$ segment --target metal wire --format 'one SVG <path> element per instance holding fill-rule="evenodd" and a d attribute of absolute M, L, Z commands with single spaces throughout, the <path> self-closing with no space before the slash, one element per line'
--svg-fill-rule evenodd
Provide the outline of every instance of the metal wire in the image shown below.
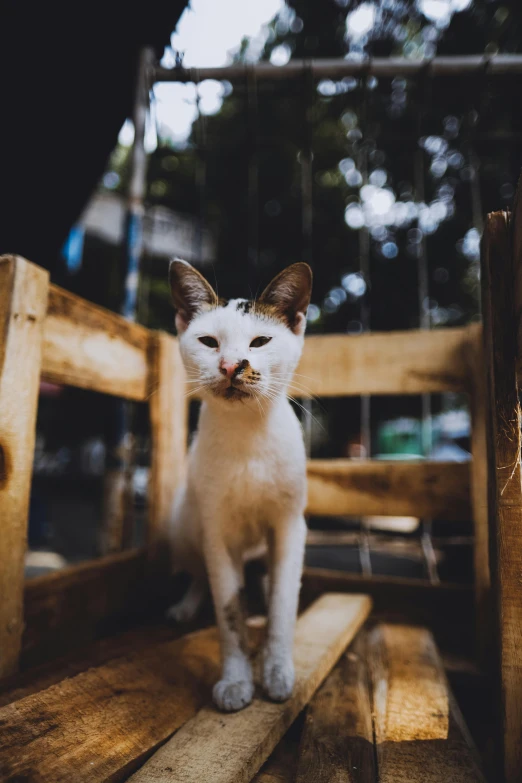
<path fill-rule="evenodd" d="M 249 264 L 257 271 L 259 262 L 259 125 L 257 79 L 254 67 L 250 66 L 246 70 L 247 82 L 247 102 L 248 120 L 247 124 L 248 144 L 248 214 L 247 219 L 248 225 L 247 229 L 248 245 L 247 251 Z"/>

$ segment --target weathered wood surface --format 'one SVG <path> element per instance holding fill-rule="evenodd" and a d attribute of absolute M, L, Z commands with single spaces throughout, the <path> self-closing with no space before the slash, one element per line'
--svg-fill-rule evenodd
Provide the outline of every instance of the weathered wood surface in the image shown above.
<path fill-rule="evenodd" d="M 512 253 L 506 212 L 488 214 L 483 240 L 481 257 L 484 324 L 484 346 L 488 380 L 488 496 L 492 543 L 491 575 L 495 598 L 494 615 L 497 619 L 498 656 L 501 684 L 499 715 L 502 736 L 500 741 L 503 748 L 500 776 L 508 783 L 520 783 L 522 776 L 522 596 L 521 584 L 522 564 L 522 476 L 520 463 L 521 445 L 521 412 L 516 374 L 517 344 L 516 314 L 522 305 L 518 300 L 520 290 L 515 287 Z M 517 270 L 522 264 L 522 258 L 516 257 Z M 517 205 L 517 225 L 522 219 Z"/>
<path fill-rule="evenodd" d="M 370 635 L 370 665 L 373 695 L 374 726 L 380 783 L 481 783 L 485 783 L 476 753 L 462 718 L 449 689 L 438 653 L 430 633 L 422 628 L 386 625 L 377 627 Z"/>
<path fill-rule="evenodd" d="M 50 285 L 49 304 L 44 330 L 42 373 L 47 380 L 114 395 L 128 399 L 143 401 L 149 396 L 149 373 L 147 356 L 150 331 L 139 325 L 127 321 L 119 315 L 89 302 L 56 286 Z"/>
<path fill-rule="evenodd" d="M 299 758 L 295 782 L 300 783 L 376 783 L 375 753 L 367 665 L 366 635 L 361 632 L 324 683 L 307 708 L 304 728 L 301 740 Z"/>
<path fill-rule="evenodd" d="M 471 495 L 474 530 L 474 568 L 477 658 L 484 669 L 491 666 L 492 619 L 491 606 L 491 583 L 489 557 L 488 477 L 486 424 L 487 412 L 486 395 L 486 376 L 483 346 L 483 335 L 481 330 L 473 335 L 469 345 L 469 371 L 473 381 L 470 397 L 472 421 L 471 440 L 472 459 L 471 466 Z"/>
<path fill-rule="evenodd" d="M 174 641 L 160 641 L 86 671 L 8 705 L 0 709 L 2 740 L 0 744 L 0 780 L 21 779 L 43 783 L 74 783 L 123 780 L 160 744 L 210 700 L 212 686 L 219 675 L 219 644 L 216 630 L 212 628 L 189 635 Z M 296 699 L 302 699 L 326 674 L 322 667 L 333 665 L 344 643 L 364 620 L 369 610 L 369 601 L 364 597 L 332 596 L 321 600 L 299 619 L 296 634 L 296 663 L 306 683 L 299 686 L 299 693 L 287 705 L 273 705 L 258 698 L 255 710 L 263 715 L 279 711 L 272 735 L 284 721 L 286 729 L 295 715 Z M 252 627 L 252 641 L 258 643 L 261 629 Z M 229 719 L 211 708 L 206 708 L 219 721 Z M 330 626 L 325 617 L 333 611 L 336 627 Z M 324 630 L 322 644 L 314 638 L 317 629 Z"/>
<path fill-rule="evenodd" d="M 346 596 L 332 594 L 321 597 L 314 606 L 299 618 L 296 629 L 294 656 L 296 679 L 293 696 L 284 704 L 270 703 L 263 699 L 255 699 L 251 705 L 239 713 L 223 715 L 210 707 L 205 707 L 190 721 L 131 778 L 132 783 L 150 783 L 168 780 L 172 783 L 200 783 L 205 780 L 214 783 L 245 783 L 251 780 L 296 717 L 312 696 L 367 617 L 370 607 L 370 600 L 364 596 Z"/>
<path fill-rule="evenodd" d="M 252 783 L 294 783 L 296 771 L 299 746 L 304 719 L 304 711 L 294 722 L 287 732 L 275 748 L 270 756 L 252 780 Z"/>
<path fill-rule="evenodd" d="M 469 391 L 470 382 L 465 361 L 465 349 L 470 331 L 479 330 L 478 324 L 467 327 L 427 331 L 417 330 L 367 334 L 357 336 L 337 335 L 311 336 L 306 339 L 302 359 L 297 369 L 293 391 L 296 396 L 329 396 L 413 394 L 434 393 L 449 391 Z"/>
<path fill-rule="evenodd" d="M 189 719 L 211 696 L 211 687 L 219 675 L 219 642 L 214 628 L 136 652 L 130 650 L 128 655 L 87 671 L 1 709 L 0 781 L 21 780 L 33 783 L 92 783 L 121 780 L 149 753 Z"/>
<path fill-rule="evenodd" d="M 35 438 L 35 432 L 42 351 L 43 326 L 47 307 L 48 287 L 48 273 L 19 257 L 5 257 L 0 260 L 0 530 L 0 677 L 17 669 L 23 626 L 23 595 L 24 561 L 27 545 L 27 524 Z"/>
<path fill-rule="evenodd" d="M 172 513 L 172 506 L 176 492 L 185 475 L 188 432 L 187 409 L 187 392 L 186 377 L 177 340 L 163 331 L 153 335 L 151 345 L 151 374 L 152 384 L 150 402 L 150 410 L 152 445 L 152 462 L 149 488 L 150 510 L 147 530 L 148 540 L 151 546 L 161 545 L 166 536 L 166 529 Z"/>
<path fill-rule="evenodd" d="M 452 520 L 471 520 L 470 491 L 470 463 L 416 461 L 360 460 L 337 459 L 333 460 L 309 460 L 308 465 L 308 514 L 323 516 L 366 515 L 414 516 L 432 518 L 445 518 Z"/>
<path fill-rule="evenodd" d="M 147 555 L 144 549 L 136 549 L 102 558 L 28 580 L 24 588 L 25 627 L 22 639 L 22 660 L 25 666 L 38 664 L 53 657 L 60 656 L 97 638 L 114 623 L 126 617 L 131 617 L 146 603 L 150 588 L 146 580 L 147 570 Z"/>

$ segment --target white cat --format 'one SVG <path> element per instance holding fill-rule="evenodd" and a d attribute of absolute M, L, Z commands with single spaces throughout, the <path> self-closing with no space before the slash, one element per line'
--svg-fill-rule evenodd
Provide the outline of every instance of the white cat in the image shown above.
<path fill-rule="evenodd" d="M 217 707 L 227 711 L 239 710 L 251 702 L 254 690 L 252 671 L 247 651 L 243 594 L 243 563 L 261 547 L 267 549 L 269 562 L 269 601 L 267 634 L 262 667 L 263 686 L 271 700 L 282 701 L 290 697 L 294 684 L 293 638 L 305 545 L 306 459 L 301 427 L 285 394 L 303 349 L 307 307 L 310 302 L 312 275 L 308 264 L 296 263 L 277 275 L 258 300 L 220 300 L 209 284 L 188 262 L 173 260 L 169 272 L 181 352 L 190 383 L 203 397 L 197 434 L 189 451 L 187 480 L 176 499 L 171 528 L 171 544 L 175 564 L 193 575 L 193 581 L 184 599 L 169 610 L 169 617 L 182 621 L 194 616 L 205 596 L 208 577 L 215 606 L 222 652 L 222 674 L 212 693 Z"/>

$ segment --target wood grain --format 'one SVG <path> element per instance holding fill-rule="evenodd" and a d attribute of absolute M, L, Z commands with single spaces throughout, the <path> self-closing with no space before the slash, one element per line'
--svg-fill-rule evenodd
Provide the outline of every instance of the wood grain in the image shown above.
<path fill-rule="evenodd" d="M 366 662 L 367 656 L 364 632 L 361 632 L 314 697 L 307 709 L 295 781 L 300 783 L 376 783 L 375 752 L 374 745 L 370 695 Z"/>
<path fill-rule="evenodd" d="M 176 492 L 185 476 L 188 432 L 187 409 L 187 392 L 186 377 L 177 340 L 163 331 L 153 334 L 151 345 L 151 369 L 152 387 L 150 401 L 150 411 L 152 446 L 152 460 L 149 489 L 150 507 L 149 521 L 147 530 L 149 544 L 154 547 L 164 542 Z"/>
<path fill-rule="evenodd" d="M 5 257 L 0 260 L 0 517 L 1 524 L 0 543 L 0 677 L 17 669 L 23 626 L 23 603 L 24 558 L 27 546 L 27 528 L 42 351 L 43 326 L 47 307 L 48 287 L 48 273 L 19 257 Z"/>
<path fill-rule="evenodd" d="M 476 646 L 477 658 L 481 666 L 486 670 L 490 669 L 492 664 L 492 634 L 493 628 L 489 547 L 488 478 L 486 421 L 487 413 L 487 381 L 484 361 L 483 334 L 481 329 L 471 336 L 468 357 L 470 376 L 474 379 L 470 396 L 472 422 L 471 439 L 472 460 L 471 465 L 471 495 L 474 532 L 474 580 L 475 588 Z"/>
<path fill-rule="evenodd" d="M 219 643 L 214 628 L 135 652 L 84 672 L 0 709 L 0 724 L 2 739 L 0 746 L 0 780 L 22 780 L 32 783 L 99 783 L 124 779 L 154 749 L 192 716 L 211 697 L 211 687 L 219 675 Z"/>
<path fill-rule="evenodd" d="M 369 661 L 372 681 L 374 725 L 380 783 L 479 783 L 485 783 L 479 764 L 477 755 L 458 709 L 450 692 L 432 636 L 426 629 L 413 627 L 384 625 L 376 628 L 371 634 Z"/>
<path fill-rule="evenodd" d="M 296 628 L 294 658 L 296 670 L 296 682 L 293 695 L 289 701 L 283 704 L 270 703 L 262 699 L 255 699 L 250 706 L 238 713 L 224 715 L 209 707 L 204 708 L 190 721 L 131 778 L 132 783 L 149 783 L 168 780 L 172 783 L 200 783 L 205 780 L 214 783 L 245 783 L 251 780 L 295 718 L 312 696 L 367 617 L 370 607 L 370 600 L 364 596 L 346 596 L 331 594 L 322 596 L 299 620 Z"/>
<path fill-rule="evenodd" d="M 471 520 L 470 491 L 470 463 L 415 461 L 358 460 L 337 459 L 333 460 L 311 460 L 308 464 L 308 513 L 317 516 L 369 515 L 412 516 L 453 520 Z"/>
<path fill-rule="evenodd" d="M 97 638 L 124 618 L 135 617 L 152 598 L 152 590 L 147 578 L 147 555 L 145 549 L 136 549 L 87 562 L 29 580 L 25 584 L 24 594 L 25 616 L 25 627 L 22 639 L 22 661 L 25 667 L 33 666 L 82 646 Z"/>
<path fill-rule="evenodd" d="M 484 324 L 484 345 L 488 384 L 488 497 L 491 532 L 491 572 L 496 604 L 494 614 L 497 619 L 498 659 L 501 684 L 499 696 L 499 723 L 501 727 L 502 760 L 499 775 L 508 783 L 520 783 L 522 779 L 522 671 L 522 593 L 520 585 L 522 569 L 522 496 L 520 456 L 521 444 L 521 414 L 516 374 L 517 342 L 516 312 L 519 305 L 514 296 L 515 285 L 507 213 L 497 212 L 488 215 L 483 240 L 481 257 Z M 522 260 L 517 257 L 517 267 Z"/>
<path fill-rule="evenodd" d="M 56 286 L 51 284 L 47 317 L 45 321 L 42 372 L 45 378 L 53 382 L 65 384 L 139 401 L 146 400 L 149 394 L 149 376 L 147 354 L 150 331 L 141 326 L 130 322 L 117 314 L 89 302 Z"/>
<path fill-rule="evenodd" d="M 338 335 L 319 335 L 306 338 L 303 355 L 297 370 L 293 392 L 297 396 L 329 396 L 413 394 L 434 393 L 449 391 L 468 391 L 470 386 L 464 355 L 469 329 L 476 330 L 477 326 L 427 331 L 417 330 L 367 334 L 358 336 Z"/>

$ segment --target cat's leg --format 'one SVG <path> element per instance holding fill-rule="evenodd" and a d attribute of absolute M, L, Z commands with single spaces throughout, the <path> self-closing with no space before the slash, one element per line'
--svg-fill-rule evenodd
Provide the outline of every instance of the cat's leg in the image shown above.
<path fill-rule="evenodd" d="M 221 679 L 215 685 L 213 691 L 213 699 L 218 708 L 225 711 L 235 711 L 241 709 L 250 703 L 253 697 L 254 689 L 252 669 L 248 654 L 243 566 L 241 558 L 233 559 L 223 541 L 216 536 L 205 542 L 205 555 L 219 632 L 221 649 L 222 667 Z"/>
<path fill-rule="evenodd" d="M 186 622 L 194 619 L 197 615 L 207 595 L 208 587 L 206 578 L 203 574 L 193 575 L 191 584 L 182 599 L 178 602 L 174 604 L 167 610 L 165 615 L 167 619 L 176 622 Z"/>
<path fill-rule="evenodd" d="M 270 545 L 270 594 L 267 637 L 263 657 L 263 685 L 269 697 L 275 701 L 283 701 L 291 695 L 294 683 L 293 640 L 301 580 L 306 534 L 306 524 L 303 516 L 299 516 L 275 527 L 271 532 Z"/>

